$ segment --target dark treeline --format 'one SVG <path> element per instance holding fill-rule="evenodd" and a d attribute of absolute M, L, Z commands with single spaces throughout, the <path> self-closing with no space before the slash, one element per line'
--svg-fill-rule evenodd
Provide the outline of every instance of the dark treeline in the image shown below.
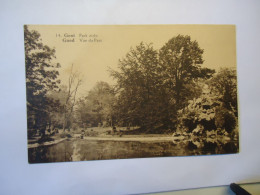
<path fill-rule="evenodd" d="M 208 130 L 223 129 L 229 133 L 233 131 L 237 124 L 237 104 L 236 73 L 235 69 L 222 69 L 215 74 L 215 70 L 203 67 L 203 52 L 198 43 L 189 36 L 179 35 L 172 38 L 158 50 L 154 49 L 152 44 L 141 43 L 129 51 L 124 58 L 120 59 L 117 70 L 109 69 L 110 75 L 117 81 L 116 85 L 112 86 L 105 82 L 98 82 L 84 97 L 76 98 L 77 92 L 82 83 L 79 75 L 73 71 L 73 65 L 67 85 L 60 85 L 58 78 L 60 65 L 51 63 L 55 57 L 55 50 L 43 45 L 40 40 L 40 34 L 35 31 L 31 31 L 25 26 L 26 81 L 27 89 L 27 108 L 29 137 L 37 131 L 42 131 L 56 129 L 73 129 L 97 126 L 107 126 L 136 127 L 137 131 L 149 133 L 166 133 L 180 130 L 190 132 L 200 126 Z"/>
<path fill-rule="evenodd" d="M 215 71 L 210 69 L 201 67 L 203 51 L 195 40 L 193 42 L 189 36 L 179 35 L 171 39 L 158 51 L 154 50 L 151 44 L 146 44 L 142 43 L 128 53 L 125 58 L 119 61 L 119 71 L 115 71 L 111 70 L 111 75 L 117 79 L 118 102 L 116 105 L 118 123 L 135 125 L 152 132 L 155 128 L 165 129 L 173 129 L 177 123 L 177 111 L 185 106 L 188 100 L 197 96 L 200 94 L 200 89 L 196 84 L 201 79 L 209 79 Z"/>

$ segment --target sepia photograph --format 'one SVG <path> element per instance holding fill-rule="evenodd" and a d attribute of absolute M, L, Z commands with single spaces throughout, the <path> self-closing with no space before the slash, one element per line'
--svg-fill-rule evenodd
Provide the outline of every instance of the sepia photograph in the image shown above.
<path fill-rule="evenodd" d="M 236 29 L 234 25 L 24 25 L 25 66 L 26 70 L 27 137 L 28 145 L 28 163 L 40 163 L 95 160 L 185 156 L 229 154 L 239 153 L 239 132 L 237 86 L 236 49 Z"/>

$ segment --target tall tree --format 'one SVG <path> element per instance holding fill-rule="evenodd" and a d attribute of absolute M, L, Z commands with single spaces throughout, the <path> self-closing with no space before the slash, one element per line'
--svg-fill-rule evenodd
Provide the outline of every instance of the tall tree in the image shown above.
<path fill-rule="evenodd" d="M 131 48 L 130 50 L 123 59 L 119 61 L 118 71 L 111 70 L 111 74 L 117 81 L 117 89 L 119 92 L 117 107 L 117 117 L 122 124 L 126 125 L 130 124 L 133 125 L 144 126 L 149 127 L 156 120 L 158 100 L 156 97 L 160 80 L 159 81 L 157 72 L 158 60 L 158 54 L 156 50 L 154 50 L 151 44 L 140 43 L 136 48 Z"/>
<path fill-rule="evenodd" d="M 78 104 L 76 109 L 79 122 L 84 126 L 84 124 L 95 126 L 101 124 L 104 126 L 112 126 L 114 121 L 114 109 L 115 95 L 114 90 L 108 83 L 102 81 L 98 82 L 97 82 L 95 86 L 89 91 L 88 95 L 84 98 L 79 99 Z"/>
<path fill-rule="evenodd" d="M 223 104 L 224 107 L 229 110 L 234 112 L 234 113 L 237 117 L 237 79 L 236 70 L 233 68 L 222 68 L 211 80 L 210 82 L 211 86 L 216 94 L 217 94 L 218 98 Z"/>
<path fill-rule="evenodd" d="M 68 87 L 65 93 L 66 93 L 64 105 L 63 127 L 63 130 L 64 132 L 67 127 L 70 131 L 70 126 L 68 122 L 69 122 L 72 116 L 76 102 L 76 97 L 78 90 L 79 86 L 82 84 L 82 80 L 79 73 L 73 71 L 73 65 L 72 63 L 71 70 L 68 81 Z"/>
<path fill-rule="evenodd" d="M 25 24 L 24 29 L 25 55 L 26 77 L 27 108 L 28 124 L 28 129 L 34 130 L 39 129 L 44 130 L 46 127 L 48 112 L 47 107 L 49 99 L 45 96 L 48 90 L 54 90 L 58 88 L 58 84 L 59 82 L 58 77 L 59 73 L 57 69 L 61 66 L 57 63 L 53 63 L 53 59 L 55 58 L 55 49 L 52 49 L 42 43 L 41 40 L 40 35 L 37 31 L 31 30 Z"/>
<path fill-rule="evenodd" d="M 174 107 L 175 113 L 183 106 L 189 98 L 189 93 L 192 97 L 194 90 L 193 90 L 196 79 L 201 78 L 210 78 L 215 71 L 207 68 L 202 68 L 201 66 L 203 63 L 203 49 L 200 48 L 197 41 L 192 41 L 190 36 L 179 35 L 172 38 L 160 49 L 159 53 L 160 69 L 161 76 L 164 81 L 164 88 L 169 91 L 171 103 Z"/>
<path fill-rule="evenodd" d="M 49 113 L 49 125 L 53 128 L 63 128 L 64 120 L 64 108 L 66 100 L 67 92 L 67 86 L 63 85 L 61 85 L 60 87 L 59 85 L 59 90 L 52 90 L 48 91 L 46 95 L 49 101 L 48 100 L 48 104 L 47 108 Z"/>
<path fill-rule="evenodd" d="M 177 121 L 177 111 L 183 107 L 192 96 L 198 96 L 200 91 L 197 82 L 200 79 L 210 78 L 215 70 L 201 67 L 203 51 L 199 46 L 197 41 L 192 41 L 189 36 L 178 35 L 169 40 L 158 52 L 154 50 L 151 44 L 149 45 L 142 43 L 127 53 L 126 57 L 119 61 L 118 71 L 111 71 L 111 74 L 117 81 L 118 92 L 117 103 L 118 118 L 126 124 L 129 123 L 143 127 L 145 129 L 160 128 L 160 126 L 165 129 L 169 128 L 173 128 Z"/>

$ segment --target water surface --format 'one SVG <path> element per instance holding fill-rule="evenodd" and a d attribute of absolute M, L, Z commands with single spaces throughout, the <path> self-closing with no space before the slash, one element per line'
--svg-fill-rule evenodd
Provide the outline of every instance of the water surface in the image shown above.
<path fill-rule="evenodd" d="M 153 142 L 131 141 L 121 141 L 99 140 L 70 139 L 51 146 L 41 146 L 34 148 L 28 148 L 29 163 L 53 162 L 76 161 L 94 160 L 115 159 L 137 158 L 154 157 L 179 156 L 204 155 L 215 154 L 219 154 L 234 153 L 238 152 L 238 143 L 233 141 L 225 143 L 221 143 L 217 141 L 200 140 L 189 140 L 183 141 L 177 140 L 173 141 Z"/>

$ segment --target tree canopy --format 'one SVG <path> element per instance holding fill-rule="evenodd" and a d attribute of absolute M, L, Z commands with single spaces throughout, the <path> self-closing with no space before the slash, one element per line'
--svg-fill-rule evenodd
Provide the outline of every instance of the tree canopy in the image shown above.
<path fill-rule="evenodd" d="M 177 119 L 177 111 L 182 108 L 189 99 L 199 94 L 200 90 L 196 83 L 198 79 L 207 79 L 211 77 L 215 71 L 207 68 L 202 68 L 203 60 L 202 56 L 203 52 L 196 41 L 192 41 L 190 36 L 179 35 L 169 40 L 159 51 L 154 50 L 151 44 L 140 43 L 136 48 L 131 48 L 124 58 L 119 61 L 118 71 L 111 71 L 111 75 L 117 80 L 118 95 L 117 108 L 119 115 L 118 119 L 124 123 L 129 123 L 140 126 L 146 129 L 151 129 L 162 126 L 165 128 L 174 126 Z"/>
<path fill-rule="evenodd" d="M 237 116 L 237 104 L 236 75 L 234 69 L 222 69 L 215 75 L 215 70 L 203 67 L 203 56 L 204 50 L 200 47 L 198 42 L 187 35 L 178 35 L 170 39 L 158 50 L 154 49 L 152 43 L 148 44 L 142 42 L 135 47 L 130 48 L 129 52 L 119 61 L 117 70 L 109 69 L 110 75 L 118 82 L 113 86 L 104 81 L 100 81 L 82 97 L 76 98 L 78 90 L 82 83 L 81 77 L 73 69 L 72 65 L 67 85 L 60 85 L 58 78 L 60 64 L 54 63 L 55 55 L 55 50 L 43 44 L 40 35 L 37 31 L 30 30 L 25 25 L 24 30 L 27 98 L 28 112 L 28 129 L 44 129 L 56 126 L 64 130 L 69 129 L 73 124 L 79 127 L 94 126 L 139 126 L 139 131 L 164 133 L 178 129 L 180 125 L 190 132 L 198 125 L 205 125 L 210 128 L 225 127 L 231 133 L 236 123 L 233 116 Z M 210 95 L 205 95 L 205 88 L 209 89 Z M 228 118 L 233 120 L 232 124 L 227 123 Z"/>
<path fill-rule="evenodd" d="M 26 87 L 27 101 L 28 123 L 28 129 L 40 129 L 45 128 L 47 124 L 48 112 L 48 105 L 50 105 L 50 101 L 46 95 L 48 90 L 54 90 L 58 88 L 59 81 L 58 78 L 59 72 L 56 70 L 61 66 L 57 63 L 53 63 L 53 59 L 55 58 L 55 49 L 51 49 L 46 45 L 42 44 L 41 40 L 40 35 L 37 31 L 31 30 L 25 24 L 24 29 L 25 55 L 26 77 Z"/>
<path fill-rule="evenodd" d="M 76 110 L 76 115 L 78 119 L 80 126 L 88 125 L 95 126 L 101 125 L 106 126 L 112 126 L 114 121 L 114 113 L 113 109 L 115 96 L 114 90 L 108 83 L 102 81 L 98 82 L 97 82 L 95 86 L 88 92 L 88 95 L 79 99 Z"/>
<path fill-rule="evenodd" d="M 188 98 L 187 94 L 192 93 L 192 87 L 189 86 L 197 79 L 200 78 L 210 78 L 215 71 L 207 68 L 202 68 L 201 66 L 203 63 L 203 54 L 204 50 L 200 48 L 197 41 L 192 41 L 190 36 L 179 35 L 169 40 L 160 50 L 159 54 L 161 74 L 165 84 L 165 87 L 170 90 L 170 94 L 175 100 L 174 102 L 177 108 L 177 109 L 181 108 L 181 103 L 184 103 L 184 100 Z"/>
<path fill-rule="evenodd" d="M 159 114 L 158 109 L 158 97 L 160 89 L 160 82 L 158 71 L 158 52 L 154 50 L 151 44 L 140 43 L 136 48 L 131 48 L 130 50 L 122 60 L 119 60 L 119 71 L 111 70 L 111 74 L 117 81 L 116 87 L 118 91 L 117 104 L 117 109 L 118 119 L 122 124 L 127 125 L 150 126 L 154 123 L 156 119 L 156 115 Z"/>

